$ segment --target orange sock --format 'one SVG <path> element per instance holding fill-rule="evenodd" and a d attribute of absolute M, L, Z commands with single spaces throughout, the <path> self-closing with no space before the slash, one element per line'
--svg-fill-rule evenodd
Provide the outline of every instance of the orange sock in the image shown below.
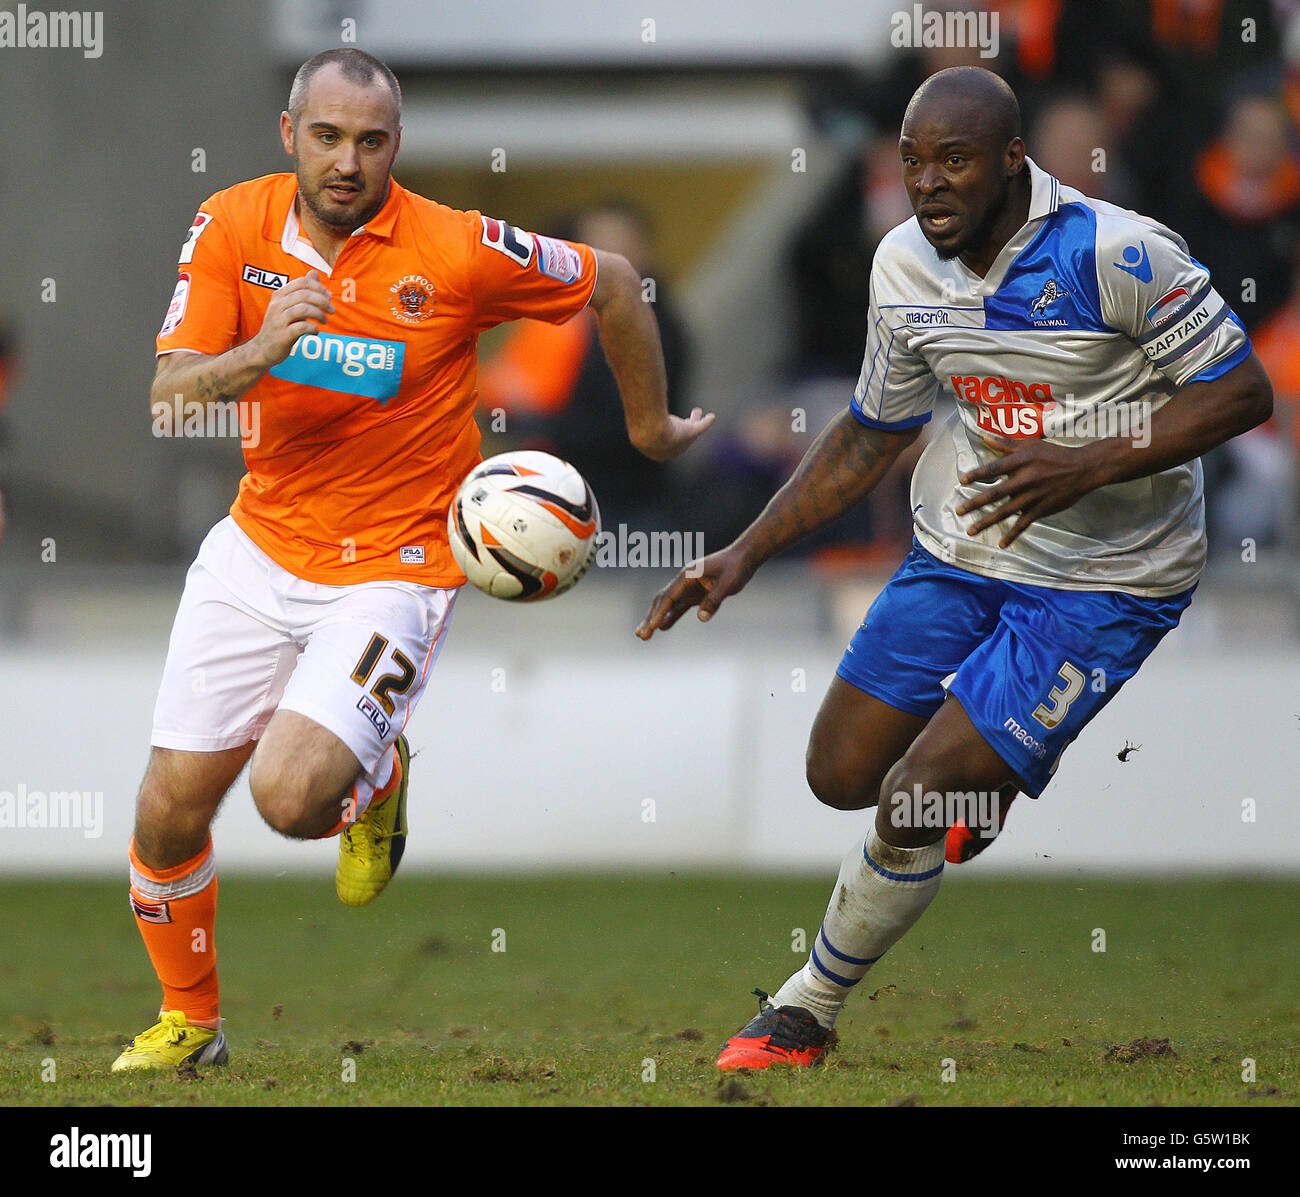
<path fill-rule="evenodd" d="M 403 773 L 400 756 L 395 745 L 392 750 L 393 763 L 389 778 L 382 788 L 373 792 L 373 796 L 365 808 L 377 807 L 395 792 L 401 783 Z M 330 838 L 339 834 L 357 820 L 358 815 L 351 815 L 341 820 L 331 830 L 316 838 Z M 352 800 L 351 805 L 354 810 L 360 806 L 360 800 L 357 792 L 358 786 L 355 782 L 352 788 Z"/>
<path fill-rule="evenodd" d="M 403 775 L 403 771 L 400 755 L 395 744 L 392 749 L 393 757 L 393 763 L 389 778 L 382 788 L 376 791 L 370 805 L 377 806 L 381 804 L 399 788 Z"/>
<path fill-rule="evenodd" d="M 163 986 L 163 1010 L 180 1010 L 192 1021 L 219 1018 L 219 999 L 214 930 L 218 888 L 211 838 L 200 853 L 179 865 L 158 871 L 143 864 L 136 853 L 134 837 L 129 850 L 131 869 L 130 903 L 154 968 Z"/>

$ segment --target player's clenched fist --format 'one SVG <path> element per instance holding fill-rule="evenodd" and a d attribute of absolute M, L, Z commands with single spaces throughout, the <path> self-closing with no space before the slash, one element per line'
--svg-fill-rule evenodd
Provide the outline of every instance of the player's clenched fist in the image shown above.
<path fill-rule="evenodd" d="M 299 338 L 304 335 L 318 333 L 334 309 L 330 293 L 314 268 L 304 276 L 287 283 L 276 291 L 269 304 L 261 329 L 255 339 L 269 367 L 287 358 Z"/>

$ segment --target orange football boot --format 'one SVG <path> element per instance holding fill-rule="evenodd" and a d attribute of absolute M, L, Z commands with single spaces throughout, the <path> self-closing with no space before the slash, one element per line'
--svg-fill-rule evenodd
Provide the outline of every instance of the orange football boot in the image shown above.
<path fill-rule="evenodd" d="M 724 1070 L 767 1068 L 775 1064 L 788 1064 L 801 1067 L 811 1067 L 831 1040 L 832 1032 L 821 1026 L 812 1013 L 801 1007 L 789 1006 L 775 1007 L 764 990 L 756 989 L 752 992 L 759 998 L 760 1009 L 756 1017 L 726 1042 L 716 1062 L 717 1069 Z"/>

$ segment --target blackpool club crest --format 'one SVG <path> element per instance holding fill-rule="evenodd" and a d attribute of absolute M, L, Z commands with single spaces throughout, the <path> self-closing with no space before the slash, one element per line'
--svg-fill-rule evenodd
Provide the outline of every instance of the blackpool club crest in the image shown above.
<path fill-rule="evenodd" d="M 390 313 L 397 319 L 406 324 L 418 324 L 432 315 L 435 304 L 435 294 L 433 286 L 424 276 L 413 274 L 399 279 L 390 289 Z"/>

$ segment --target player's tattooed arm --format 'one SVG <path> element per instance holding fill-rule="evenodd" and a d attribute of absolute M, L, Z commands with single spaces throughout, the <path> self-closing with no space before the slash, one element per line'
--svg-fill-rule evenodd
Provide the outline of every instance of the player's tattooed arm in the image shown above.
<path fill-rule="evenodd" d="M 728 547 L 683 570 L 655 598 L 636 635 L 647 640 L 655 630 L 668 630 L 690 607 L 699 606 L 699 619 L 708 620 L 725 598 L 739 591 L 766 560 L 844 514 L 865 497 L 878 483 L 905 448 L 917 438 L 919 427 L 891 433 L 863 425 L 847 408 L 819 435 L 788 482 L 774 495 L 757 519 Z"/>
<path fill-rule="evenodd" d="M 1255 353 L 1217 379 L 1191 383 L 1174 394 L 1144 425 L 1140 435 L 1102 438 L 1080 449 L 1041 441 L 1008 441 L 985 437 L 986 443 L 1000 454 L 996 461 L 961 476 L 962 485 L 1002 480 L 956 508 L 958 516 L 982 509 L 966 530 L 971 535 L 1016 516 L 999 543 L 1006 548 L 1034 521 L 1070 507 L 1086 494 L 1102 486 L 1137 479 L 1186 463 L 1267 420 L 1272 414 L 1273 393 L 1269 380 Z"/>
<path fill-rule="evenodd" d="M 155 417 L 171 408 L 171 415 L 179 415 L 185 404 L 196 402 L 203 404 L 237 401 L 273 366 L 287 357 L 300 336 L 318 332 L 334 310 L 329 292 L 315 269 L 278 289 L 271 300 L 260 331 L 249 340 L 217 356 L 179 350 L 159 356 L 150 397 Z"/>
<path fill-rule="evenodd" d="M 887 432 L 864 425 L 846 408 L 823 430 L 785 485 L 776 493 L 759 516 L 735 542 L 756 571 L 762 563 L 850 510 L 876 486 L 897 457 L 919 434 L 917 427 L 899 432 Z"/>
<path fill-rule="evenodd" d="M 207 355 L 185 351 L 176 351 L 159 356 L 150 395 L 152 411 L 156 419 L 165 412 L 173 418 L 165 426 L 179 426 L 179 419 L 190 405 L 196 402 L 203 404 L 231 402 L 239 399 L 262 377 L 266 369 L 250 350 L 251 341 L 220 355 Z"/>
<path fill-rule="evenodd" d="M 696 407 L 687 419 L 672 414 L 668 408 L 666 376 L 658 327 L 651 304 L 643 299 L 641 278 L 622 255 L 595 250 L 598 266 L 597 282 L 590 303 L 596 315 L 600 341 L 622 397 L 630 443 L 647 457 L 662 461 L 678 456 L 713 424 L 715 416 Z"/>

